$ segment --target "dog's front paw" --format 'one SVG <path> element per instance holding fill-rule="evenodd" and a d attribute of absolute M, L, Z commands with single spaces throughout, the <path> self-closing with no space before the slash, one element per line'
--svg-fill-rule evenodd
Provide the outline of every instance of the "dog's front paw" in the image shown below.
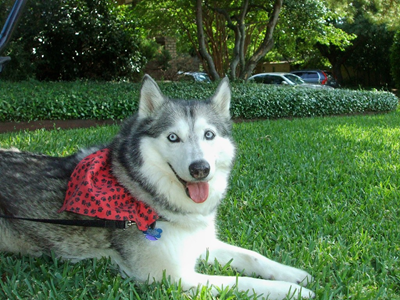
<path fill-rule="evenodd" d="M 12 152 L 21 152 L 20 150 L 14 147 L 9 147 L 11 148 L 0 148 L 0 151 L 5 152 L 7 151 Z"/>
<path fill-rule="evenodd" d="M 287 282 L 276 281 L 272 287 L 268 290 L 269 291 L 263 294 L 268 295 L 268 299 L 272 300 L 295 299 L 309 299 L 315 298 L 315 293 L 312 291 L 296 284 L 291 284 Z"/>
<path fill-rule="evenodd" d="M 288 282 L 299 284 L 303 286 L 307 286 L 307 284 L 313 281 L 314 281 L 314 279 L 310 274 L 303 270 L 287 266 L 285 266 L 281 271 L 277 277 L 275 279 Z"/>
<path fill-rule="evenodd" d="M 303 286 L 307 286 L 309 283 L 314 281 L 314 279 L 312 275 L 305 271 L 304 270 L 296 269 L 296 274 L 294 274 L 294 280 L 296 281 L 292 281 L 290 282 L 294 282 Z"/>
<path fill-rule="evenodd" d="M 297 291 L 297 288 L 293 294 L 293 299 L 298 299 L 298 298 L 300 295 L 302 299 L 311 299 L 315 298 L 315 293 L 312 291 L 304 287 L 298 290 Z M 290 296 L 292 296 L 291 292 L 290 294 L 289 292 Z"/>

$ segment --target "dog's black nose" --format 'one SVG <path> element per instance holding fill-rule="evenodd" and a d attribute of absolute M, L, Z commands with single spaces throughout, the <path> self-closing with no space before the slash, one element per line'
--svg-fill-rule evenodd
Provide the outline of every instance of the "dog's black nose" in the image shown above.
<path fill-rule="evenodd" d="M 204 160 L 200 160 L 192 163 L 189 167 L 189 171 L 192 177 L 196 179 L 203 179 L 207 177 L 210 171 L 210 166 L 208 162 Z"/>

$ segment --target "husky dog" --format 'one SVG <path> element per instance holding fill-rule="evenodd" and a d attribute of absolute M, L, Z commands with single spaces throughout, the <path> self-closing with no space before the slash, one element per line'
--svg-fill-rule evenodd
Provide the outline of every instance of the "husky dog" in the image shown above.
<path fill-rule="evenodd" d="M 217 239 L 215 220 L 218 206 L 226 193 L 229 175 L 234 160 L 235 150 L 231 135 L 231 123 L 229 110 L 231 94 L 228 79 L 223 79 L 212 97 L 204 101 L 171 100 L 164 96 L 155 82 L 147 75 L 143 78 L 138 112 L 124 123 L 120 131 L 108 146 L 86 149 L 68 157 L 55 157 L 12 150 L 0 152 L 0 251 L 37 255 L 53 252 L 59 257 L 75 260 L 90 258 L 109 257 L 118 264 L 122 274 L 143 282 L 151 280 L 161 281 L 165 273 L 174 283 L 180 280 L 184 290 L 209 285 L 214 294 L 219 294 L 216 287 L 229 286 L 251 293 L 262 294 L 270 299 L 284 299 L 288 294 L 313 299 L 313 292 L 299 285 L 305 285 L 313 279 L 307 272 L 275 262 L 252 251 L 229 245 Z M 206 255 L 211 263 L 216 260 L 223 265 L 228 263 L 246 275 L 257 275 L 261 278 L 205 275 L 195 272 L 196 261 Z M 79 222 L 91 220 L 113 222 L 131 221 L 136 223 L 125 229 L 102 227 L 83 226 Z M 49 224 L 49 220 L 62 220 L 73 224 Z"/>

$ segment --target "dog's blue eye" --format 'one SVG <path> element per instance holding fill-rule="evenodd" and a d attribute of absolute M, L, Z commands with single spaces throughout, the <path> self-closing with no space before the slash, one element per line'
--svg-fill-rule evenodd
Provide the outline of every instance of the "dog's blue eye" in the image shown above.
<path fill-rule="evenodd" d="M 180 139 L 176 134 L 172 133 L 170 134 L 169 134 L 167 138 L 168 138 L 169 141 L 173 143 L 180 142 Z"/>
<path fill-rule="evenodd" d="M 214 132 L 210 131 L 206 131 L 204 135 L 204 136 L 207 140 L 211 140 L 214 139 L 215 135 Z"/>

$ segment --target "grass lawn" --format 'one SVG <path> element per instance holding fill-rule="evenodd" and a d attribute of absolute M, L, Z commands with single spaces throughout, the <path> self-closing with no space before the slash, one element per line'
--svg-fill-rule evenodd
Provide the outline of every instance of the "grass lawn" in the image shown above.
<path fill-rule="evenodd" d="M 234 124 L 234 136 L 237 146 L 237 160 L 232 173 L 229 192 L 219 211 L 219 226 L 221 239 L 233 244 L 254 250 L 275 260 L 308 270 L 315 278 L 315 282 L 309 287 L 317 293 L 317 299 L 400 299 L 400 110 L 386 114 L 364 116 L 311 118 Z M 53 257 L 34 258 L 27 256 L 0 254 L 0 299 L 210 299 L 207 289 L 183 293 L 178 285 L 171 285 L 167 279 L 162 283 L 138 284 L 131 280 L 121 278 L 116 268 L 106 259 L 85 261 L 75 264 L 58 260 Z M 23 150 L 38 151 L 53 155 L 68 155 L 80 147 L 109 141 L 119 128 L 115 126 L 87 129 L 25 132 L 0 135 L 0 146 L 5 147 L 14 146 Z M 229 267 L 216 264 L 209 266 L 203 263 L 199 268 L 203 271 L 212 273 L 235 274 Z M 245 295 L 224 289 L 218 299 L 247 299 Z"/>

